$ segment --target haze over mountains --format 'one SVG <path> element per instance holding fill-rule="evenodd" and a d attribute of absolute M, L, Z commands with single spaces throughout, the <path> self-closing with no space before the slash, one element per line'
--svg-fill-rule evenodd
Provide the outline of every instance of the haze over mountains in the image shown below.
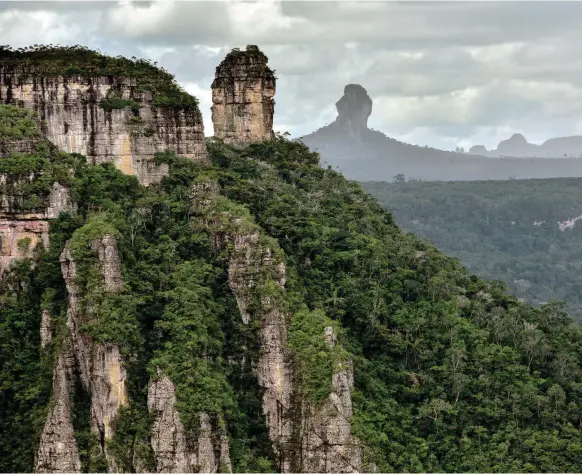
<path fill-rule="evenodd" d="M 557 137 L 549 139 L 540 145 L 529 143 L 525 137 L 521 134 L 513 134 L 510 138 L 500 142 L 495 150 L 487 150 L 483 145 L 476 145 L 470 148 L 469 153 L 474 154 L 493 157 L 501 157 L 505 156 L 518 157 L 534 157 L 555 158 L 559 157 L 578 158 L 582 157 L 582 136 Z"/>
<path fill-rule="evenodd" d="M 349 83 L 344 89 L 344 94 L 336 104 L 338 115 L 335 121 L 299 139 L 312 149 L 320 153 L 323 165 L 329 165 L 339 170 L 351 179 L 362 181 L 392 181 L 395 176 L 401 174 L 407 179 L 417 179 L 429 181 L 460 181 L 550 178 L 563 177 L 582 177 L 582 159 L 572 157 L 581 155 L 582 137 L 569 137 L 549 140 L 540 146 L 530 144 L 521 136 L 515 135 L 508 140 L 501 142 L 495 152 L 489 152 L 482 146 L 472 147 L 469 154 L 452 152 L 406 144 L 368 127 L 367 122 L 372 112 L 372 100 L 363 86 Z M 504 159 L 493 159 L 502 155 Z"/>

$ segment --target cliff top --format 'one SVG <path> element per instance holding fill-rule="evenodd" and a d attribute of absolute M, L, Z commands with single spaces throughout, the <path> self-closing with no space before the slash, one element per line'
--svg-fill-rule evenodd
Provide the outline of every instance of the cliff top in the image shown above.
<path fill-rule="evenodd" d="M 274 74 L 276 72 L 268 67 L 268 57 L 255 45 L 247 45 L 245 51 L 235 48 L 227 54 L 224 59 L 216 69 L 216 73 L 217 77 L 222 76 L 231 76 L 240 68 L 244 68 L 245 73 L 256 73 L 271 78 L 275 79 Z"/>
<path fill-rule="evenodd" d="M 14 69 L 21 75 L 27 74 L 48 76 L 81 77 L 90 78 L 101 77 L 132 78 L 136 80 L 136 87 L 141 91 L 150 91 L 155 105 L 162 107 L 171 107 L 184 108 L 198 104 L 197 99 L 186 92 L 178 85 L 173 75 L 150 60 L 143 59 L 107 56 L 99 51 L 95 51 L 80 45 L 71 46 L 39 45 L 15 49 L 7 45 L 0 45 L 0 68 Z"/>

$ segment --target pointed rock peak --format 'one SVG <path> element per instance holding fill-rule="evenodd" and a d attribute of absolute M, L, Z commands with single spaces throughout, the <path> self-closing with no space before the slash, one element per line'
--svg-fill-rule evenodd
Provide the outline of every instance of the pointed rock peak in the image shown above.
<path fill-rule="evenodd" d="M 225 58 L 216 69 L 215 79 L 212 84 L 212 96 L 213 104 L 211 108 L 215 137 L 221 139 L 230 144 L 244 145 L 251 142 L 265 140 L 273 138 L 273 129 L 274 99 L 276 83 L 274 72 L 267 66 L 268 58 L 257 46 L 250 45 L 243 51 L 237 48 L 228 53 Z"/>
<path fill-rule="evenodd" d="M 367 122 L 372 110 L 372 100 L 369 96 L 365 88 L 357 84 L 347 84 L 344 89 L 344 94 L 340 100 L 335 104 L 338 112 L 338 116 L 337 120 L 344 130 L 353 135 L 357 135 L 367 128 Z"/>

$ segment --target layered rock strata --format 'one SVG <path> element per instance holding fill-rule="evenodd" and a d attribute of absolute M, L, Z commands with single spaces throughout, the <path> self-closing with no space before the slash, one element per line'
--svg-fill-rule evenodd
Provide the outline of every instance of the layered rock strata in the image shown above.
<path fill-rule="evenodd" d="M 37 111 L 43 123 L 42 131 L 48 139 L 63 151 L 85 155 L 94 164 L 110 162 L 126 174 L 135 175 L 142 184 L 147 185 L 158 182 L 167 172 L 167 165 L 156 166 L 153 159 L 156 152 L 171 150 L 182 156 L 201 161 L 206 155 L 202 117 L 197 106 L 181 107 L 155 107 L 151 91 L 141 89 L 137 78 L 117 77 L 94 77 L 51 75 L 24 65 L 3 66 L 0 62 L 0 103 L 14 104 Z"/>
<path fill-rule="evenodd" d="M 158 377 L 150 380 L 148 387 L 148 408 L 155 417 L 151 432 L 151 442 L 156 464 L 156 472 L 175 473 L 203 472 L 207 473 L 224 472 L 232 472 L 227 434 L 224 430 L 214 428 L 210 417 L 205 413 L 200 413 L 200 426 L 195 441 L 187 438 L 184 426 L 176 407 L 175 386 L 168 376 L 158 372 Z"/>
<path fill-rule="evenodd" d="M 234 50 L 229 53 L 216 69 L 215 79 L 212 84 L 212 119 L 214 127 L 214 136 L 230 144 L 242 145 L 255 141 L 260 141 L 273 138 L 273 129 L 274 99 L 276 84 L 276 79 L 273 71 L 267 66 L 268 58 L 255 46 L 247 46 L 246 51 Z"/>

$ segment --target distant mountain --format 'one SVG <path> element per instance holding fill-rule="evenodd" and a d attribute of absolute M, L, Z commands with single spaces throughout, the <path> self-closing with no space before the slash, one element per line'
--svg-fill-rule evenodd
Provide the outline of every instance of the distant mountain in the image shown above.
<path fill-rule="evenodd" d="M 497 157 L 506 156 L 517 157 L 568 158 L 582 158 L 582 136 L 576 136 L 552 138 L 539 145 L 529 143 L 523 135 L 519 134 L 514 134 L 509 139 L 501 141 L 495 150 L 487 150 L 483 145 L 476 145 L 470 148 L 469 153 L 491 157 Z"/>
<path fill-rule="evenodd" d="M 406 178 L 446 181 L 469 180 L 493 180 L 562 177 L 582 177 L 582 159 L 565 159 L 515 158 L 493 159 L 483 146 L 473 147 L 468 154 L 451 152 L 403 143 L 380 132 L 368 128 L 367 122 L 372 110 L 372 100 L 363 86 L 355 84 L 350 84 L 344 87 L 344 95 L 336 104 L 338 115 L 335 121 L 299 139 L 313 150 L 320 153 L 323 165 L 338 169 L 351 179 L 362 181 L 378 180 L 391 181 L 396 175 L 401 174 Z M 527 141 L 513 137 L 501 146 L 504 150 L 527 145 Z M 553 149 L 562 149 L 555 145 Z"/>

